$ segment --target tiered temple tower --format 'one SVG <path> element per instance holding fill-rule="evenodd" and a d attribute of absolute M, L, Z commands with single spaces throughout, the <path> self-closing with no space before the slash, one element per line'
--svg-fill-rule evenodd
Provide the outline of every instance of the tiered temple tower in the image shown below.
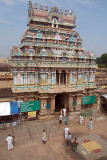
<path fill-rule="evenodd" d="M 76 26 L 76 18 L 72 11 L 73 10 L 65 10 L 65 13 L 61 8 L 60 10 L 56 7 L 52 7 L 49 11 L 47 5 L 44 10 L 42 4 L 38 10 L 37 3 L 33 6 L 30 0 L 29 2 L 28 19 L 27 24 L 28 28 L 23 35 L 21 41 L 20 47 L 12 47 L 11 57 L 9 63 L 12 65 L 14 78 L 13 87 L 13 93 L 16 100 L 31 101 L 36 100 L 40 100 L 41 104 L 41 109 L 39 113 L 40 116 L 44 116 L 48 114 L 53 115 L 56 111 L 60 111 L 61 108 L 66 107 L 69 111 L 73 112 L 73 108 L 75 105 L 76 110 L 81 110 L 82 96 L 92 92 L 96 86 L 95 85 L 95 71 L 97 67 L 95 63 L 95 55 L 86 51 L 86 50 L 82 48 L 82 40 L 77 32 L 73 30 Z"/>

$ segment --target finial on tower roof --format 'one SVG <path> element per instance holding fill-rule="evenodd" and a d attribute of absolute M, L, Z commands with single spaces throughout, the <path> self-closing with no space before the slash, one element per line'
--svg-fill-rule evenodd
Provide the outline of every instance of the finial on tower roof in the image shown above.
<path fill-rule="evenodd" d="M 65 11 L 65 15 L 69 14 L 68 13 L 66 9 Z"/>
<path fill-rule="evenodd" d="M 43 10 L 43 5 L 40 5 L 40 10 Z"/>
<path fill-rule="evenodd" d="M 58 12 L 58 7 L 53 7 L 52 6 L 51 11 L 56 12 Z"/>
<path fill-rule="evenodd" d="M 34 9 L 37 9 L 37 3 L 35 3 Z"/>
<path fill-rule="evenodd" d="M 63 14 L 63 10 L 61 9 L 60 8 L 60 13 Z"/>
<path fill-rule="evenodd" d="M 72 15 L 72 10 L 68 10 L 68 14 L 71 15 Z"/>
<path fill-rule="evenodd" d="M 48 11 L 48 6 L 46 4 L 45 9 L 45 11 Z"/>

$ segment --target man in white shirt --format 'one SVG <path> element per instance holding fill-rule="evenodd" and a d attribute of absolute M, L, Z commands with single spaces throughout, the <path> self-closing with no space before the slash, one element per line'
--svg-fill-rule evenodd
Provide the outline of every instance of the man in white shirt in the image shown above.
<path fill-rule="evenodd" d="M 66 116 L 66 108 L 63 108 L 63 114 L 65 118 Z"/>
<path fill-rule="evenodd" d="M 83 117 L 81 114 L 79 117 L 80 121 L 80 125 L 82 125 Z"/>
<path fill-rule="evenodd" d="M 65 138 L 67 141 L 68 135 L 69 128 L 67 127 L 65 127 L 64 131 L 65 129 Z"/>
<path fill-rule="evenodd" d="M 6 141 L 8 145 L 8 150 L 9 150 L 13 149 L 13 137 L 12 139 L 11 135 L 10 133 L 6 139 Z"/>
<path fill-rule="evenodd" d="M 67 144 L 67 145 L 71 144 L 71 135 L 69 131 L 68 131 Z"/>
<path fill-rule="evenodd" d="M 62 114 L 59 115 L 59 119 L 60 125 L 62 122 L 63 117 Z"/>

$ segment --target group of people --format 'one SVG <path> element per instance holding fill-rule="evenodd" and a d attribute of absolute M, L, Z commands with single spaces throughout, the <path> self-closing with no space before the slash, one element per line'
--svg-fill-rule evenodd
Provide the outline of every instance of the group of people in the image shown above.
<path fill-rule="evenodd" d="M 66 108 L 62 109 L 61 110 L 59 116 L 59 123 L 62 124 L 63 117 L 65 117 L 65 124 L 68 125 L 69 120 L 67 115 L 66 114 Z"/>
<path fill-rule="evenodd" d="M 64 131 L 65 129 L 65 138 L 67 145 L 72 144 L 73 150 L 74 152 L 77 150 L 78 142 L 76 137 L 74 140 L 73 142 L 72 139 L 71 135 L 69 131 L 69 128 L 67 127 L 65 127 Z"/>
<path fill-rule="evenodd" d="M 93 128 L 92 122 L 93 124 L 92 119 L 90 119 L 89 127 L 88 127 L 91 131 Z M 80 121 L 80 125 L 82 125 L 83 117 L 81 114 L 79 117 Z"/>
<path fill-rule="evenodd" d="M 70 140 L 72 139 L 71 135 L 69 131 L 69 128 L 67 127 L 65 127 L 64 131 L 65 129 L 65 137 L 67 144 L 68 145 L 72 143 L 72 145 L 73 143 L 73 151 L 76 151 L 77 149 L 78 142 L 76 138 L 75 139 L 73 142 Z M 6 141 L 8 145 L 8 150 L 14 149 L 13 148 L 13 139 L 11 135 L 10 133 L 6 139 Z M 68 124 L 68 116 L 66 116 L 66 109 L 63 109 L 63 114 L 61 110 L 61 112 L 59 118 L 60 125 L 62 122 L 63 116 L 67 118 L 66 119 L 65 124 Z M 42 141 L 45 145 L 46 143 L 46 133 L 44 129 L 43 131 Z M 93 129 L 92 120 L 93 119 L 90 119 L 90 122 L 89 127 L 91 131 Z M 83 117 L 82 115 L 79 116 L 80 124 L 81 125 L 82 125 Z"/>
<path fill-rule="evenodd" d="M 13 138 L 10 133 L 6 139 L 6 142 L 8 146 L 8 147 L 9 152 L 12 148 L 13 150 Z M 43 131 L 42 141 L 45 145 L 46 143 L 46 133 L 44 129 Z"/>

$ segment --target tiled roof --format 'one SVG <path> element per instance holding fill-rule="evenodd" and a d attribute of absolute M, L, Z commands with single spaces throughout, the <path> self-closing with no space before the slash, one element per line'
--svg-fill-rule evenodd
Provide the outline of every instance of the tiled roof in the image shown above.
<path fill-rule="evenodd" d="M 34 16 L 42 17 L 46 17 L 45 18 L 48 16 L 48 12 L 40 11 L 36 11 L 38 10 L 34 11 Z"/>

